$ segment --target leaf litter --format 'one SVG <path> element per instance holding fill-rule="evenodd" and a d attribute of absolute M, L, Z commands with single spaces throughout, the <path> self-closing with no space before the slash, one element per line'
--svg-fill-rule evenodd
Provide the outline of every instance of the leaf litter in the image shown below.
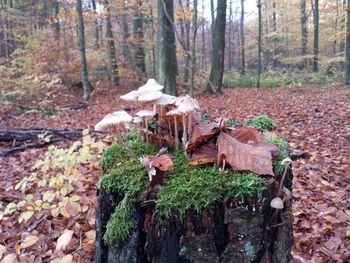
<path fill-rule="evenodd" d="M 290 144 L 292 150 L 302 150 L 308 152 L 311 156 L 309 160 L 300 159 L 293 163 L 294 180 L 293 185 L 294 245 L 292 253 L 294 262 L 327 262 L 331 260 L 337 262 L 350 260 L 350 174 L 350 90 L 342 86 L 333 86 L 326 87 L 297 87 L 272 89 L 243 89 L 225 90 L 222 96 L 203 95 L 197 98 L 201 106 L 207 107 L 207 111 L 213 118 L 225 116 L 236 121 L 260 115 L 266 115 L 273 119 L 278 133 L 284 136 Z M 91 240 L 94 236 L 95 185 L 101 172 L 96 164 L 89 166 L 85 164 L 78 169 L 84 178 L 76 184 L 80 186 L 73 193 L 80 196 L 82 205 L 88 208 L 77 214 L 71 200 L 65 207 L 74 217 L 53 217 L 42 211 L 35 213 L 32 218 L 19 224 L 17 219 L 20 213 L 16 212 L 7 220 L 0 220 L 0 243 L 5 246 L 2 251 L 0 260 L 16 260 L 17 256 L 24 260 L 35 262 L 44 260 L 93 262 L 94 248 Z M 35 97 L 16 102 L 12 107 L 0 108 L 2 123 L 9 126 L 24 127 L 37 126 L 59 128 L 63 127 L 80 128 L 91 127 L 112 109 L 118 108 L 134 112 L 138 111 L 133 104 L 120 100 L 119 96 L 131 90 L 123 87 L 115 89 L 100 86 L 94 92 L 93 97 L 86 109 L 73 110 L 63 109 L 66 104 L 77 103 L 82 94 L 67 88 L 50 91 L 50 98 Z M 31 194 L 36 198 L 44 188 L 35 189 L 30 187 L 23 190 L 14 190 L 15 186 L 26 176 L 30 176 L 35 162 L 43 157 L 47 148 L 29 150 L 7 157 L 0 157 L 1 203 L 0 210 L 10 203 L 17 203 L 25 199 L 26 195 Z M 45 117 L 37 115 L 15 115 L 16 105 L 35 106 L 38 101 L 44 101 L 48 105 L 56 105 L 59 110 L 56 115 Z M 57 241 L 64 232 L 72 233 L 68 252 L 59 255 L 55 251 Z M 14 253 L 21 242 L 34 235 L 38 240 L 29 238 L 29 246 L 21 251 L 19 256 Z M 209 133 L 216 127 L 204 127 Z M 68 142 L 61 142 L 60 146 L 69 146 Z M 38 226 L 34 224 L 44 218 Z M 196 138 L 194 129 L 192 137 Z"/>

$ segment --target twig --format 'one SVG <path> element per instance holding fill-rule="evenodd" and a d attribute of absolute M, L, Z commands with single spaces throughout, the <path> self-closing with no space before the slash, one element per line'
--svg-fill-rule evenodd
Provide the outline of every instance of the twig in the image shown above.
<path fill-rule="evenodd" d="M 42 222 L 46 220 L 48 216 L 46 215 L 44 215 L 44 216 L 39 219 L 41 220 L 36 221 L 33 225 L 29 226 L 27 230 L 29 232 L 31 232 L 39 226 Z"/>

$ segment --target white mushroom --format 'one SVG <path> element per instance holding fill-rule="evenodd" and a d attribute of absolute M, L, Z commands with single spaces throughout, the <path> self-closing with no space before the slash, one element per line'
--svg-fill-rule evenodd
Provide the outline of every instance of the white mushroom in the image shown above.
<path fill-rule="evenodd" d="M 138 141 L 142 140 L 141 139 L 141 131 L 140 126 L 142 129 L 142 118 L 138 117 L 134 117 L 132 121 L 132 124 L 133 122 L 136 126 L 138 131 Z"/>
<path fill-rule="evenodd" d="M 150 110 L 142 110 L 138 112 L 137 111 L 136 116 L 143 118 L 142 119 L 142 121 L 144 125 L 143 127 L 146 129 L 146 132 L 144 132 L 144 140 L 145 138 L 147 143 L 148 141 L 148 134 L 147 136 L 148 128 L 148 122 L 147 117 L 153 117 L 155 114 L 155 112 Z"/>
<path fill-rule="evenodd" d="M 101 121 L 97 123 L 94 127 L 96 131 L 103 131 L 109 129 L 107 128 L 112 128 L 117 138 L 124 146 L 129 152 L 131 154 L 133 154 L 120 135 L 117 131 L 116 129 L 117 125 L 130 123 L 132 120 L 132 116 L 130 115 L 125 111 L 118 111 L 106 115 Z"/>
<path fill-rule="evenodd" d="M 270 203 L 270 205 L 272 208 L 279 209 L 283 209 L 284 207 L 284 205 L 282 199 L 280 197 L 276 197 L 272 199 Z"/>
<path fill-rule="evenodd" d="M 137 91 L 132 91 L 128 93 L 121 96 L 119 97 L 122 99 L 126 101 L 136 101 L 138 100 L 139 92 Z"/>
<path fill-rule="evenodd" d="M 163 115 L 164 110 L 164 106 L 169 105 L 171 105 L 175 103 L 177 99 L 177 97 L 170 95 L 166 94 L 162 94 L 161 97 L 151 102 L 155 105 L 157 105 L 161 106 L 160 109 L 160 117 L 164 116 Z"/>
<path fill-rule="evenodd" d="M 178 129 L 177 116 L 180 116 L 182 114 L 178 109 L 174 109 L 170 111 L 166 114 L 174 117 L 174 121 L 175 137 L 175 145 L 177 151 L 178 149 L 178 140 L 179 142 L 178 135 Z"/>
<path fill-rule="evenodd" d="M 154 79 L 149 79 L 146 83 L 146 84 L 142 86 L 137 90 L 142 91 L 159 91 L 163 89 L 165 87 L 161 85 Z"/>
<path fill-rule="evenodd" d="M 285 178 L 290 164 L 292 164 L 292 160 L 291 159 L 287 157 L 288 158 L 283 159 L 281 163 L 284 167 L 284 171 L 281 179 L 280 182 L 277 196 L 280 196 L 281 194 L 281 192 L 283 188 Z"/>
<path fill-rule="evenodd" d="M 188 139 L 190 140 L 192 132 L 192 114 L 196 109 L 200 109 L 198 101 L 187 95 L 184 97 L 178 98 L 175 104 L 180 112 L 182 112 L 183 125 L 184 129 L 183 136 L 182 140 L 185 148 L 187 141 L 187 134 L 186 115 L 190 116 L 189 117 L 188 130 Z"/>

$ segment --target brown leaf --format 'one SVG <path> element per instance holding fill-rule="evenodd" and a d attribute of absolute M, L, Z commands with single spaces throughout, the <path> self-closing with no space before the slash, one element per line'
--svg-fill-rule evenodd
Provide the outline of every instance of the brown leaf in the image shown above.
<path fill-rule="evenodd" d="M 69 230 L 64 233 L 58 238 L 56 246 L 56 250 L 57 252 L 62 251 L 64 251 L 68 245 L 72 238 L 73 232 L 73 230 Z"/>
<path fill-rule="evenodd" d="M 159 170 L 164 172 L 169 171 L 173 171 L 174 167 L 173 168 L 173 163 L 171 157 L 168 155 L 164 154 L 162 155 L 161 155 L 152 160 L 151 165 L 154 167 L 159 169 Z"/>
<path fill-rule="evenodd" d="M 10 254 L 9 254 L 4 257 L 1 262 L 2 263 L 16 263 L 18 262 L 17 257 L 18 256 L 14 253 Z"/>
<path fill-rule="evenodd" d="M 192 130 L 191 142 L 189 144 L 186 149 L 187 153 L 193 151 L 197 148 L 211 140 L 213 137 L 219 133 L 221 129 L 217 127 L 216 126 L 214 122 L 209 122 L 211 123 L 200 123 L 193 125 Z"/>
<path fill-rule="evenodd" d="M 217 141 L 218 147 L 219 157 L 219 161 L 225 159 L 228 164 L 235 170 L 242 171 L 251 171 L 257 174 L 262 175 L 274 175 L 272 169 L 272 157 L 270 151 L 265 147 L 258 144 L 251 145 L 244 143 L 242 143 L 225 132 L 221 132 Z"/>
<path fill-rule="evenodd" d="M 188 163 L 190 164 L 188 165 L 196 165 L 212 163 L 216 163 L 218 154 L 217 148 L 214 142 L 211 142 L 203 145 L 199 148 L 194 151 Z"/>

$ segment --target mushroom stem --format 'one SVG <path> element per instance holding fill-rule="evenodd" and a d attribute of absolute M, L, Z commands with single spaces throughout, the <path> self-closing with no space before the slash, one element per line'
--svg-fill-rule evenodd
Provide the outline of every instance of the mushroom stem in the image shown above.
<path fill-rule="evenodd" d="M 182 114 L 183 128 L 183 135 L 182 140 L 184 148 L 185 149 L 187 141 L 187 133 L 186 118 L 186 114 L 184 113 Z"/>
<path fill-rule="evenodd" d="M 146 125 L 146 117 L 144 116 L 142 117 L 142 121 L 143 135 L 143 140 L 145 143 L 146 139 L 146 131 L 145 133 Z"/>
<path fill-rule="evenodd" d="M 170 136 L 172 133 L 171 124 L 169 119 L 168 124 L 169 132 Z"/>
<path fill-rule="evenodd" d="M 282 177 L 280 182 L 278 191 L 277 196 L 280 197 L 283 187 L 285 178 L 288 170 L 289 164 L 286 164 L 285 167 Z"/>
<path fill-rule="evenodd" d="M 178 136 L 178 128 L 177 117 L 178 116 L 174 115 L 174 121 L 175 137 L 175 147 L 177 151 L 179 147 L 178 146 L 179 139 Z"/>
<path fill-rule="evenodd" d="M 164 110 L 164 106 L 160 105 L 160 118 L 164 117 L 163 116 Z"/>
<path fill-rule="evenodd" d="M 192 129 L 192 114 L 190 111 L 188 114 L 188 141 L 191 141 Z"/>
<path fill-rule="evenodd" d="M 149 120 L 145 119 L 146 127 L 146 133 L 145 131 L 146 140 L 147 144 L 149 142 L 148 133 L 148 121 Z"/>

